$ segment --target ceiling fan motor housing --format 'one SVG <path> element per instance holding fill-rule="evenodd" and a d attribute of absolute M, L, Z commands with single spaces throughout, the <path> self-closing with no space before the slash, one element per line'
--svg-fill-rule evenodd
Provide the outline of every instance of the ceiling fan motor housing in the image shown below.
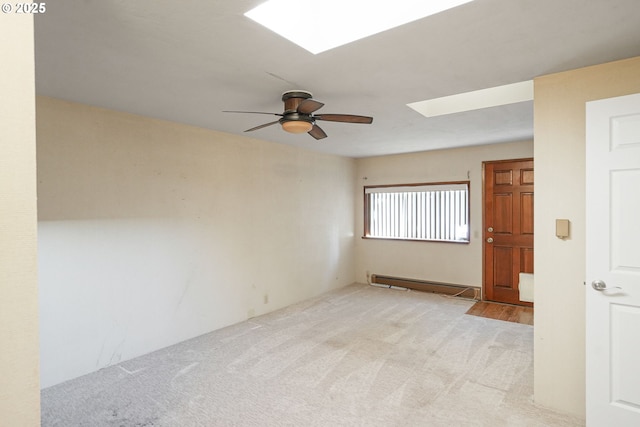
<path fill-rule="evenodd" d="M 284 103 L 284 111 L 283 116 L 279 121 L 284 130 L 291 133 L 304 133 L 310 131 L 313 127 L 315 123 L 311 115 L 298 112 L 298 108 L 304 100 L 312 98 L 312 94 L 309 91 L 295 90 L 284 92 L 281 99 Z"/>
<path fill-rule="evenodd" d="M 297 112 L 298 107 L 302 101 L 312 98 L 312 94 L 310 92 L 301 90 L 292 90 L 292 91 L 283 92 L 282 99 L 284 103 L 284 114 Z"/>

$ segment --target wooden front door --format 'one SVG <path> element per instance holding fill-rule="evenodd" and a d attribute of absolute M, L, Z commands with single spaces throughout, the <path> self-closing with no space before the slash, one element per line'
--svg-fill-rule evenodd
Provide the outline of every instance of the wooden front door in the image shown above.
<path fill-rule="evenodd" d="M 533 304 L 519 301 L 519 272 L 533 273 L 533 236 L 534 178 L 533 159 L 484 162 L 484 229 L 483 233 L 484 247 L 484 272 L 483 289 L 484 299 L 492 301 L 529 306 Z"/>

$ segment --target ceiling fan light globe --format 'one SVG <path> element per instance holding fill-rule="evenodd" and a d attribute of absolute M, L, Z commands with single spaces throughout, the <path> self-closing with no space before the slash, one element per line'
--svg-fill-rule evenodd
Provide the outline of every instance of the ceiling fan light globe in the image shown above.
<path fill-rule="evenodd" d="M 309 132 L 313 127 L 312 123 L 305 121 L 286 121 L 282 123 L 282 129 L 288 132 L 296 134 Z"/>

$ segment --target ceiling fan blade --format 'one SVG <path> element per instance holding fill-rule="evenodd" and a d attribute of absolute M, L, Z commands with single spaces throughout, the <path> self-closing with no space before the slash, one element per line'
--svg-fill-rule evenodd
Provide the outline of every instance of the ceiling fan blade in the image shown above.
<path fill-rule="evenodd" d="M 243 132 L 248 132 L 256 130 L 273 125 L 274 124 L 279 123 L 279 119 L 275 121 L 271 122 L 254 127 L 246 130 Z"/>
<path fill-rule="evenodd" d="M 270 115 L 283 116 L 283 114 L 279 113 L 262 112 L 248 111 L 241 111 L 229 110 L 225 110 L 222 112 L 229 113 L 240 113 L 259 114 L 265 114 Z"/>
<path fill-rule="evenodd" d="M 316 111 L 321 108 L 324 104 L 315 100 L 311 99 L 306 99 L 301 102 L 300 103 L 297 108 L 297 112 L 303 114 L 310 114 Z"/>
<path fill-rule="evenodd" d="M 313 118 L 317 120 L 321 120 L 337 122 L 355 123 L 368 124 L 372 123 L 374 117 L 362 116 L 358 115 L 338 114 L 321 114 L 319 115 L 314 115 Z"/>
<path fill-rule="evenodd" d="M 322 139 L 327 137 L 327 135 L 319 126 L 315 125 L 314 125 L 310 131 L 307 133 L 316 139 L 317 140 Z"/>

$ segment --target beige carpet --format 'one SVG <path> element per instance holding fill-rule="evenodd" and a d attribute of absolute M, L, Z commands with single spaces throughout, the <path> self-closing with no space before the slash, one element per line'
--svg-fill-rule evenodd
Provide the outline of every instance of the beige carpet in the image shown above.
<path fill-rule="evenodd" d="M 544 410 L 533 405 L 532 326 L 464 315 L 474 302 L 449 298 L 434 294 L 380 288 L 364 285 L 351 286 L 264 316 L 259 317 L 47 389 L 42 391 L 42 426 L 49 426 L 467 426 L 581 426 L 584 421 Z"/>

